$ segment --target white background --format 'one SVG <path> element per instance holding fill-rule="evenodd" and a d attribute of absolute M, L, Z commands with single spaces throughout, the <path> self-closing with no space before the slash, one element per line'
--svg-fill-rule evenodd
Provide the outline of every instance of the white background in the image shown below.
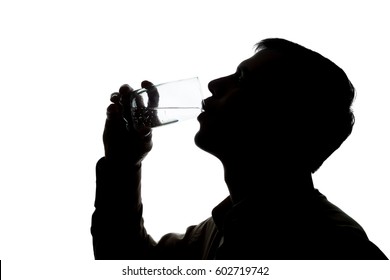
<path fill-rule="evenodd" d="M 390 25 L 388 1 L 279 1 L 222 0 L 160 1 L 105 1 L 1 0 L 0 5 L 0 131 L 0 256 L 3 274 L 12 279 L 23 279 L 30 275 L 32 279 L 65 279 L 75 271 L 82 274 L 89 265 L 94 267 L 90 224 L 95 192 L 95 163 L 103 155 L 102 134 L 110 94 L 126 82 L 137 89 L 144 78 L 156 83 L 197 76 L 201 79 L 204 96 L 208 96 L 207 83 L 212 79 L 234 72 L 239 63 L 253 54 L 253 45 L 266 37 L 281 37 L 297 42 L 322 54 L 343 68 L 357 89 L 357 97 L 354 104 L 356 124 L 351 136 L 314 176 L 315 186 L 333 202 L 357 220 L 365 229 L 370 239 L 390 257 L 389 195 L 390 179 L 390 129 L 389 40 L 388 29 Z M 184 232 L 187 226 L 197 223 L 208 217 L 213 207 L 227 195 L 220 163 L 192 143 L 199 124 L 192 120 L 154 130 L 154 148 L 144 163 L 143 194 L 145 224 L 150 234 L 157 239 L 166 232 Z"/>

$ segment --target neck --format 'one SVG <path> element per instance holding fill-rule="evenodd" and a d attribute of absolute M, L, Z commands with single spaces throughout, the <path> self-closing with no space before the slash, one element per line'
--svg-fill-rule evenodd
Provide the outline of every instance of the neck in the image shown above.
<path fill-rule="evenodd" d="M 306 170 L 295 168 L 276 169 L 274 168 L 259 168 L 259 166 L 235 166 L 230 167 L 224 165 L 225 175 L 225 181 L 228 187 L 233 203 L 237 203 L 242 200 L 254 196 L 261 197 L 269 201 L 279 201 L 284 198 L 288 199 L 294 197 L 301 197 L 312 192 L 314 189 L 311 172 Z"/>

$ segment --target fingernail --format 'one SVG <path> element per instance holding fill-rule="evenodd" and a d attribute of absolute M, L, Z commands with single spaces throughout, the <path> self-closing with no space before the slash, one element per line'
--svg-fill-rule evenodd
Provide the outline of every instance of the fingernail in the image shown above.
<path fill-rule="evenodd" d="M 149 81 L 145 80 L 141 83 L 141 87 L 143 88 L 147 88 L 153 86 L 153 85 L 154 84 Z"/>
<path fill-rule="evenodd" d="M 121 86 L 119 90 L 119 93 L 122 94 L 126 94 L 130 92 L 134 91 L 132 87 L 127 84 L 125 84 Z"/>
<path fill-rule="evenodd" d="M 115 92 L 116 93 L 112 93 L 110 99 L 110 101 L 114 103 L 118 103 L 119 101 L 119 93 Z"/>

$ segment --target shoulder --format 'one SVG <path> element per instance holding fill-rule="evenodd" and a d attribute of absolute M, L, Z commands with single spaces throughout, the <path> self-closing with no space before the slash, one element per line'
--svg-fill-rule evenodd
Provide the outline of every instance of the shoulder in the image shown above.
<path fill-rule="evenodd" d="M 314 206 L 316 215 L 318 220 L 317 224 L 319 232 L 318 233 L 323 246 L 321 246 L 326 252 L 330 259 L 359 259 L 363 260 L 380 259 L 388 259 L 379 248 L 371 241 L 369 239 L 364 229 L 358 222 L 336 205 L 327 200 L 325 196 L 318 192 L 318 193 L 315 199 L 316 202 Z"/>
<path fill-rule="evenodd" d="M 345 212 L 342 209 L 331 202 L 322 194 L 318 190 L 314 197 L 312 206 L 315 214 L 322 225 L 336 229 L 349 232 L 353 231 L 354 232 L 361 235 L 363 237 L 368 238 L 362 226 L 353 218 Z"/>

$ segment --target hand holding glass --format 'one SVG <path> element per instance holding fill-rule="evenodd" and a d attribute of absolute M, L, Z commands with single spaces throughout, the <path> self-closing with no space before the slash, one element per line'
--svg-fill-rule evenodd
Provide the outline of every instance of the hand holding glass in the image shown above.
<path fill-rule="evenodd" d="M 131 101 L 131 115 L 134 127 L 137 128 L 142 128 L 146 127 L 151 128 L 173 123 L 184 120 L 195 118 L 201 113 L 203 99 L 199 79 L 196 77 L 151 86 L 151 87 L 139 89 L 133 92 L 133 97 Z"/>

